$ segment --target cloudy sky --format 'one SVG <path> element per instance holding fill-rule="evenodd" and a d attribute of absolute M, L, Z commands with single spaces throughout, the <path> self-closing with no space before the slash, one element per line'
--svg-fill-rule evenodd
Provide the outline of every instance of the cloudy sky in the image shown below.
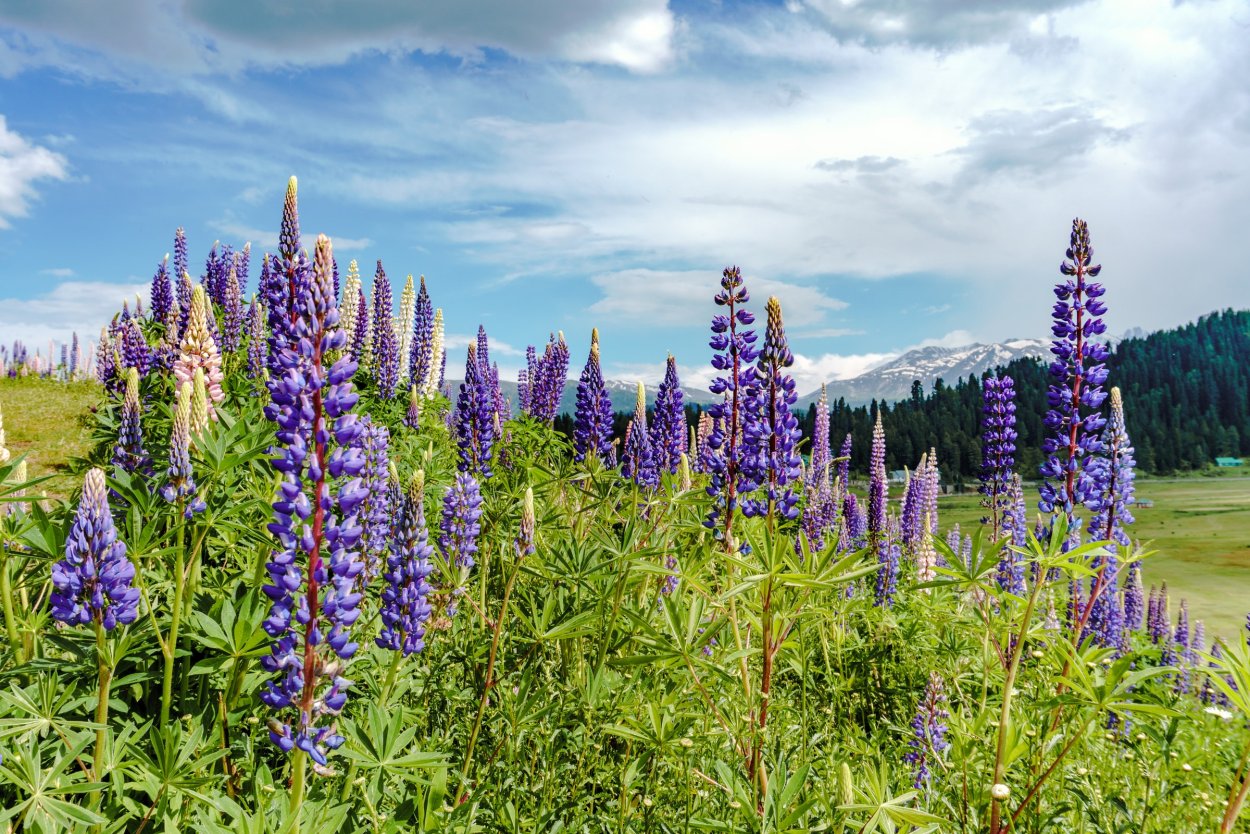
<path fill-rule="evenodd" d="M 179 224 L 186 227 L 197 269 L 214 241 L 273 249 L 287 176 L 298 175 L 304 232 L 332 235 L 340 262 L 357 257 L 366 276 L 380 257 L 398 290 L 406 273 L 423 274 L 452 334 L 464 337 L 482 323 L 499 344 L 492 354 L 511 372 L 526 346 L 564 329 L 579 367 L 592 325 L 600 327 L 610 376 L 657 378 L 671 350 L 691 380 L 706 375 L 706 325 L 722 267 L 740 264 L 761 310 L 768 293 L 781 298 L 804 391 L 827 379 L 850 376 L 911 346 L 1045 336 L 1050 296 L 1073 216 L 1087 218 L 1105 279 L 1111 331 L 1172 326 L 1218 308 L 1250 305 L 1250 4 L 1244 1 L 790 0 L 783 2 L 624 0 L 356 0 L 117 0 L 0 0 L 0 338 L 36 341 L 96 330 L 125 295 L 144 288 Z"/>

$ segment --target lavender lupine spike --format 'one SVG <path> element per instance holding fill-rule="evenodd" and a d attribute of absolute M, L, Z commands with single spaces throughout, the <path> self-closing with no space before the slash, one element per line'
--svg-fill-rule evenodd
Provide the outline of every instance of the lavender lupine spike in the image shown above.
<path fill-rule="evenodd" d="M 353 259 L 349 264 L 348 273 L 343 285 L 342 292 L 340 328 L 347 337 L 348 341 L 345 349 L 352 357 L 356 357 L 358 353 L 357 337 L 358 313 L 360 306 L 360 296 L 362 289 L 357 262 Z"/>
<path fill-rule="evenodd" d="M 131 624 L 138 615 L 139 591 L 132 586 L 136 570 L 126 554 L 126 545 L 118 540 L 108 503 L 108 494 L 104 472 L 96 467 L 88 471 L 74 521 L 66 540 L 64 558 L 52 567 L 51 613 L 55 619 L 70 625 L 86 624 L 95 621 L 109 632 L 119 624 Z"/>
<path fill-rule="evenodd" d="M 362 287 L 358 292 L 356 301 L 355 330 L 351 337 L 351 349 L 350 353 L 356 360 L 362 370 L 368 371 L 372 366 L 372 349 L 373 335 L 372 320 L 365 292 Z"/>
<path fill-rule="evenodd" d="M 665 374 L 656 396 L 653 422 L 650 429 L 652 450 L 659 468 L 670 473 L 676 473 L 682 453 L 686 452 L 687 430 L 684 408 L 684 396 L 680 385 L 675 357 L 671 354 L 667 357 Z"/>
<path fill-rule="evenodd" d="M 243 249 L 239 252 L 235 254 L 234 263 L 240 298 L 245 298 L 250 274 L 250 265 L 251 245 L 250 241 L 245 244 Z"/>
<path fill-rule="evenodd" d="M 575 461 L 582 462 L 589 456 L 594 456 L 607 463 L 611 451 L 613 411 L 601 371 L 598 333 L 598 329 L 592 329 L 591 345 L 589 355 L 578 384 L 574 428 Z"/>
<path fill-rule="evenodd" d="M 712 423 L 704 469 L 711 475 L 707 491 L 714 505 L 704 523 L 729 549 L 734 547 L 732 528 L 741 489 L 745 485 L 743 427 L 747 414 L 746 402 L 748 389 L 755 379 L 755 370 L 752 366 L 758 355 L 754 345 L 758 334 L 748 328 L 756 319 L 743 305 L 749 302 L 749 295 L 737 265 L 723 269 L 720 291 L 714 297 L 715 305 L 725 308 L 726 313 L 713 315 L 709 345 L 713 349 L 712 366 L 723 375 L 714 378 L 709 387 L 710 393 L 724 398 L 708 407 Z"/>
<path fill-rule="evenodd" d="M 249 307 L 247 317 L 247 376 L 253 380 L 261 380 L 265 372 L 265 326 L 263 308 L 254 294 Z"/>
<path fill-rule="evenodd" d="M 1073 223 L 1070 244 L 1060 270 L 1068 279 L 1056 286 L 1052 331 L 1055 337 L 1051 350 L 1055 358 L 1049 368 L 1052 381 L 1048 393 L 1049 410 L 1045 419 L 1045 426 L 1052 434 L 1043 441 L 1043 451 L 1047 456 L 1041 470 L 1044 481 L 1040 489 L 1039 508 L 1045 513 L 1063 513 L 1067 515 L 1070 529 L 1080 529 L 1075 512 L 1093 496 L 1094 485 L 1088 469 L 1094 458 L 1103 453 L 1103 446 L 1099 435 L 1105 423 L 1099 412 L 1106 397 L 1101 388 L 1107 377 L 1108 345 L 1095 339 L 1107 330 L 1102 318 L 1107 309 L 1101 299 L 1105 291 L 1101 284 L 1085 280 L 1099 275 L 1102 265 L 1092 265 L 1092 251 L 1087 224 L 1078 218 Z"/>
<path fill-rule="evenodd" d="M 797 515 L 797 496 L 792 485 L 801 476 L 801 461 L 796 446 L 801 436 L 797 418 L 791 410 L 798 398 L 793 376 L 783 371 L 794 363 L 785 333 L 780 302 L 774 295 L 766 301 L 767 319 L 764 343 L 759 353 L 754 379 L 747 389 L 747 406 L 743 429 L 744 457 L 744 493 L 763 488 L 765 497 L 743 497 L 742 506 L 744 515 L 794 519 Z"/>
<path fill-rule="evenodd" d="M 455 410 L 455 434 L 458 452 L 458 467 L 460 471 L 486 478 L 492 477 L 491 461 L 495 439 L 494 398 L 488 375 L 479 360 L 476 345 L 470 344 L 467 351 L 465 377 L 460 387 Z"/>
<path fill-rule="evenodd" d="M 399 361 L 398 342 L 393 320 L 393 310 L 392 289 L 380 259 L 377 263 L 372 291 L 373 301 L 373 370 L 379 396 L 385 399 L 393 399 L 399 383 Z"/>
<path fill-rule="evenodd" d="M 167 254 L 158 267 L 153 277 L 150 290 L 151 316 L 154 321 L 164 322 L 173 303 L 173 289 L 168 269 L 169 256 Z"/>
<path fill-rule="evenodd" d="M 218 276 L 220 260 L 218 250 L 221 241 L 214 241 L 206 260 L 204 273 L 201 277 L 201 284 L 205 289 L 206 293 L 211 301 L 220 304 L 221 300 L 219 292 Z"/>
<path fill-rule="evenodd" d="M 905 483 L 900 518 L 900 531 L 904 548 L 909 552 L 915 552 L 923 533 L 928 531 L 924 523 L 924 515 L 926 495 L 927 452 L 921 458 L 914 472 L 909 475 Z"/>
<path fill-rule="evenodd" d="M 214 341 L 207 328 L 206 320 L 211 314 L 208 300 L 203 287 L 196 287 L 192 299 L 192 312 L 181 344 L 179 356 L 173 365 L 176 387 L 180 388 L 191 383 L 196 368 L 203 370 L 211 404 L 221 403 L 225 398 L 222 388 L 223 374 L 221 367 L 221 356 Z M 215 409 L 210 405 L 210 416 L 216 419 Z"/>
<path fill-rule="evenodd" d="M 206 507 L 204 500 L 196 495 L 197 487 L 194 480 L 190 456 L 191 436 L 192 386 L 183 386 L 176 394 L 170 440 L 170 451 L 165 483 L 161 489 L 161 495 L 168 503 L 182 503 L 184 516 L 189 518 L 193 513 L 203 511 Z"/>
<path fill-rule="evenodd" d="M 552 334 L 541 358 L 537 357 L 536 351 L 531 345 L 527 350 L 527 367 L 521 372 L 524 378 L 524 385 L 517 392 L 525 398 L 520 403 L 522 411 L 540 422 L 550 423 L 556 417 L 566 381 L 569 361 L 569 351 L 561 331 L 557 342 L 557 336 Z"/>
<path fill-rule="evenodd" d="M 1000 589 L 1017 596 L 1024 596 L 1026 591 L 1024 566 L 1020 554 L 1011 547 L 1024 547 L 1027 541 L 1027 515 L 1021 478 L 1018 474 L 1012 474 L 1009 480 L 1002 515 L 1002 525 L 1005 536 L 1001 544 L 1000 557 L 997 570 L 996 581 Z"/>
<path fill-rule="evenodd" d="M 271 381 L 279 379 L 287 370 L 278 359 L 286 348 L 297 349 L 295 331 L 302 312 L 298 306 L 309 295 L 313 269 L 301 247 L 296 177 L 291 177 L 288 182 L 283 209 L 279 240 L 279 254 L 269 260 L 269 281 L 262 281 L 262 299 L 268 313 L 269 337 L 269 372 Z M 272 405 L 266 409 L 266 414 L 272 421 L 276 412 Z"/>
<path fill-rule="evenodd" d="M 838 491 L 836 498 L 841 499 L 846 494 L 849 487 L 849 470 L 853 439 L 852 434 L 848 433 L 845 438 L 839 452 L 838 460 L 836 466 L 836 487 Z"/>
<path fill-rule="evenodd" d="M 415 323 L 415 310 L 416 296 L 413 275 L 408 273 L 404 288 L 401 293 L 400 308 L 397 330 L 398 339 L 397 344 L 397 354 L 399 366 L 399 385 L 405 388 L 409 386 L 411 375 L 411 348 Z"/>
<path fill-rule="evenodd" d="M 1190 691 L 1190 668 L 1193 658 L 1187 601 L 1182 599 L 1176 627 L 1169 649 L 1166 653 L 1165 664 L 1178 666 L 1179 672 L 1174 686 L 1176 693 L 1185 694 Z"/>
<path fill-rule="evenodd" d="M 925 498 L 924 511 L 930 522 L 930 532 L 937 534 L 939 527 L 938 498 L 940 492 L 940 485 L 941 479 L 937 453 L 935 448 L 931 446 L 927 458 L 927 467 L 925 481 Z"/>
<path fill-rule="evenodd" d="M 404 358 L 407 363 L 410 381 L 419 388 L 428 375 L 431 362 L 434 314 L 432 303 L 427 289 L 424 274 L 419 279 L 419 287 L 415 301 L 413 318 L 411 328 L 409 353 Z"/>
<path fill-rule="evenodd" d="M 73 331 L 69 361 L 68 373 L 71 380 L 77 379 L 82 367 L 83 357 L 79 337 L 76 331 Z"/>
<path fill-rule="evenodd" d="M 150 350 L 137 319 L 131 319 L 122 328 L 120 332 L 121 342 L 120 349 L 124 367 L 136 369 L 140 377 L 146 376 L 152 365 L 152 360 Z"/>
<path fill-rule="evenodd" d="M 431 615 L 431 606 L 428 601 L 432 588 L 427 580 L 433 569 L 430 559 L 435 549 L 428 543 L 428 532 L 424 512 L 424 473 L 419 470 L 413 477 L 408 488 L 401 497 L 396 508 L 384 578 L 386 583 L 381 593 L 381 631 L 375 642 L 381 648 L 400 651 L 404 657 L 419 652 L 424 648 L 425 625 Z"/>
<path fill-rule="evenodd" d="M 1015 428 L 1016 410 L 1014 384 L 1010 376 L 993 377 L 988 375 L 983 379 L 982 434 L 982 460 L 980 470 L 982 505 L 988 515 L 982 521 L 990 526 L 990 542 L 997 542 L 1004 534 L 1004 514 L 1008 508 L 1008 491 L 1015 460 L 1015 446 L 1017 435 Z"/>
<path fill-rule="evenodd" d="M 468 472 L 457 473 L 454 484 L 448 487 L 444 498 L 439 546 L 443 558 L 446 563 L 462 569 L 472 568 L 475 564 L 474 556 L 477 552 L 477 538 L 480 533 L 480 522 L 482 498 L 476 479 Z"/>
<path fill-rule="evenodd" d="M 638 382 L 636 404 L 633 418 L 628 425 L 621 465 L 622 475 L 644 489 L 655 490 L 659 485 L 660 475 L 655 459 L 647 426 L 646 415 L 645 390 L 643 384 Z"/>
<path fill-rule="evenodd" d="M 824 549 L 826 533 L 836 520 L 836 507 L 832 481 L 832 457 L 830 447 L 830 420 L 826 385 L 822 384 L 820 396 L 816 408 L 809 468 L 804 480 L 804 502 L 801 520 L 803 535 L 813 550 L 818 551 Z M 795 545 L 797 552 L 801 542 L 796 538 Z"/>
<path fill-rule="evenodd" d="M 188 250 L 184 227 L 177 227 L 175 234 L 173 253 L 173 279 L 178 280 L 182 275 L 187 274 L 189 269 Z M 178 302 L 184 306 L 190 300 L 188 295 L 186 298 L 179 297 Z"/>
<path fill-rule="evenodd" d="M 194 285 L 191 280 L 189 273 L 183 271 L 177 280 L 177 294 L 179 314 L 177 338 L 181 339 L 187 327 L 193 304 Z"/>
<path fill-rule="evenodd" d="M 1153 643 L 1157 645 L 1166 643 L 1170 636 L 1170 607 L 1166 583 L 1162 584 L 1157 597 L 1152 619 L 1148 623 L 1148 631 Z"/>
<path fill-rule="evenodd" d="M 940 761 L 949 744 L 946 739 L 947 727 L 945 722 L 950 717 L 947 710 L 943 681 L 938 673 L 932 672 L 912 723 L 912 737 L 909 743 L 909 750 L 904 756 L 904 760 L 913 767 L 914 787 L 918 790 L 927 789 L 931 780 L 933 763 Z"/>
<path fill-rule="evenodd" d="M 389 430 L 385 425 L 375 424 L 368 414 L 361 419 L 362 431 L 353 443 L 364 461 L 360 475 L 365 494 L 356 513 L 361 532 L 356 548 L 364 562 L 361 578 L 362 583 L 367 584 L 378 572 L 386 558 L 391 521 L 395 511 L 390 502 L 389 467 Z"/>
<path fill-rule="evenodd" d="M 270 654 L 261 659 L 262 667 L 274 675 L 260 699 L 279 714 L 268 722 L 271 740 L 286 753 L 298 749 L 308 753 L 316 769 L 327 765 L 327 753 L 344 743 L 332 722 L 345 705 L 348 681 L 340 675 L 342 664 L 359 648 L 350 638 L 349 629 L 358 617 L 362 590 L 356 581 L 363 567 L 354 550 L 360 531 L 355 512 L 367 493 L 358 476 L 365 462 L 354 444 L 364 427 L 351 411 L 358 398 L 350 381 L 356 364 L 346 356 L 325 368 L 325 356 L 344 347 L 332 282 L 332 253 L 329 239 L 322 235 L 317 239 L 312 280 L 298 288 L 290 339 L 276 357 L 281 373 L 269 381 L 277 439 L 274 467 L 282 475 L 269 529 L 279 541 L 267 564 L 269 582 L 262 588 L 272 603 L 263 627 L 272 640 Z M 284 239 L 291 234 L 284 224 Z"/>
<path fill-rule="evenodd" d="M 1095 458 L 1086 465 L 1091 483 L 1087 505 L 1093 513 L 1087 530 L 1094 541 L 1111 541 L 1105 553 L 1096 557 L 1094 565 L 1099 574 L 1091 578 L 1091 594 L 1093 601 L 1089 617 L 1091 630 L 1097 635 L 1102 646 L 1112 645 L 1111 640 L 1119 641 L 1119 634 L 1123 627 L 1123 615 L 1116 593 L 1118 568 L 1117 549 L 1128 546 L 1130 542 L 1124 528 L 1134 520 L 1129 508 L 1133 501 L 1134 464 L 1133 449 L 1125 428 L 1122 399 L 1118 387 L 1111 390 L 1111 415 L 1102 438 L 1102 445 L 1106 454 Z"/>
<path fill-rule="evenodd" d="M 870 457 L 868 503 L 868 533 L 870 540 L 874 545 L 884 538 L 885 531 L 886 511 L 888 499 L 888 485 L 885 464 L 886 451 L 884 430 L 880 411 L 878 411 L 872 434 Z"/>
<path fill-rule="evenodd" d="M 845 495 L 843 502 L 843 512 L 845 539 L 844 545 L 839 548 L 840 552 L 852 551 L 861 549 L 866 545 L 867 531 L 867 516 L 860 506 L 856 495 L 848 491 Z"/>
<path fill-rule="evenodd" d="M 139 394 L 139 374 L 137 368 L 131 367 L 126 370 L 126 387 L 121 409 L 118 437 L 113 456 L 112 462 L 122 470 L 134 474 L 150 475 L 152 471 L 152 461 L 144 446 L 141 422 L 141 406 Z M 0 427 L 0 447 L 3 443 L 3 431 Z"/>
<path fill-rule="evenodd" d="M 1124 581 L 1123 599 L 1124 625 L 1125 629 L 1131 632 L 1139 632 L 1143 626 L 1143 603 L 1144 589 L 1141 576 L 1141 562 L 1136 560 L 1128 564 L 1126 577 Z"/>
<path fill-rule="evenodd" d="M 408 405 L 403 421 L 404 426 L 415 431 L 419 428 L 420 420 L 420 411 L 421 399 L 415 384 L 412 384 L 409 390 L 409 400 Z"/>
<path fill-rule="evenodd" d="M 223 353 L 234 353 L 242 343 L 245 322 L 242 292 L 238 278 L 236 267 L 232 264 L 227 273 L 222 292 L 223 321 L 221 331 L 221 349 Z"/>

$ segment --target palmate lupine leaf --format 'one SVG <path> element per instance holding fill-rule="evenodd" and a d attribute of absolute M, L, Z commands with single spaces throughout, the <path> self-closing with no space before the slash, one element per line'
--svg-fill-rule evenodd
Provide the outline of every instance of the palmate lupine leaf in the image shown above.
<path fill-rule="evenodd" d="M 221 797 L 205 789 L 221 784 L 225 776 L 213 770 L 213 764 L 227 753 L 225 749 L 205 749 L 201 726 L 196 723 L 188 734 L 180 721 L 165 726 L 151 725 L 146 739 L 133 741 L 128 745 L 127 784 L 146 792 L 151 803 L 150 811 L 156 819 L 161 819 L 160 807 L 173 799 L 190 797 L 219 810 L 225 809 L 218 801 Z"/>
<path fill-rule="evenodd" d="M 21 799 L 18 803 L 0 812 L 0 822 L 14 819 L 22 830 L 36 832 L 72 831 L 106 822 L 108 818 L 71 800 L 77 795 L 101 791 L 106 787 L 105 782 L 85 781 L 76 763 L 95 739 L 93 733 L 83 733 L 71 744 L 67 745 L 59 740 L 44 741 L 32 734 L 27 739 L 25 745 L 12 751 L 0 766 L 0 782 L 13 786 Z M 49 764 L 44 767 L 45 745 L 57 750 Z"/>

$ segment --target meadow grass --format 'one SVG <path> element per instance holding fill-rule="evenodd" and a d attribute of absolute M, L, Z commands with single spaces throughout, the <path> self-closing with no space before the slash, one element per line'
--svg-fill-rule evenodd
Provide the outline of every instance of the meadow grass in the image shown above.
<path fill-rule="evenodd" d="M 0 411 L 3 415 L 8 448 L 14 459 L 26 452 L 30 478 L 51 474 L 51 479 L 35 488 L 60 497 L 68 496 L 79 484 L 78 477 L 71 472 L 71 460 L 86 455 L 90 445 L 87 418 L 92 408 L 100 402 L 101 387 L 93 381 L 67 383 L 32 377 L 18 379 L 0 378 Z"/>
<path fill-rule="evenodd" d="M 1250 477 L 1221 472 L 1217 477 L 1186 476 L 1171 478 L 1140 477 L 1137 486 L 1137 498 L 1154 500 L 1154 507 L 1133 507 L 1136 520 L 1129 533 L 1150 554 L 1142 565 L 1145 586 L 1167 583 L 1174 617 L 1181 598 L 1188 599 L 1191 620 L 1202 619 L 1206 624 L 1208 641 L 1214 633 L 1230 638 L 1243 628 L 1250 605 Z M 982 517 L 978 494 L 943 496 L 938 502 L 943 532 L 956 522 L 969 533 Z"/>

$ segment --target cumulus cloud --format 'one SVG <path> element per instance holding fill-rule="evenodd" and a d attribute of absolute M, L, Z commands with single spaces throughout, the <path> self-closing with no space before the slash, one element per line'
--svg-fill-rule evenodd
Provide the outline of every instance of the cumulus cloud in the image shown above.
<path fill-rule="evenodd" d="M 94 339 L 126 300 L 133 306 L 136 293 L 147 303 L 148 282 L 111 283 L 96 281 L 64 281 L 50 287 L 43 294 L 28 298 L 0 298 L 0 332 L 6 340 L 20 339 L 33 349 L 46 345 L 49 340 L 67 342 L 75 331 L 81 339 Z"/>
<path fill-rule="evenodd" d="M 12 219 L 26 216 L 31 202 L 37 198 L 36 184 L 42 180 L 65 180 L 68 176 L 68 163 L 64 156 L 34 143 L 7 127 L 6 117 L 0 113 L 0 229 L 10 228 Z"/>

